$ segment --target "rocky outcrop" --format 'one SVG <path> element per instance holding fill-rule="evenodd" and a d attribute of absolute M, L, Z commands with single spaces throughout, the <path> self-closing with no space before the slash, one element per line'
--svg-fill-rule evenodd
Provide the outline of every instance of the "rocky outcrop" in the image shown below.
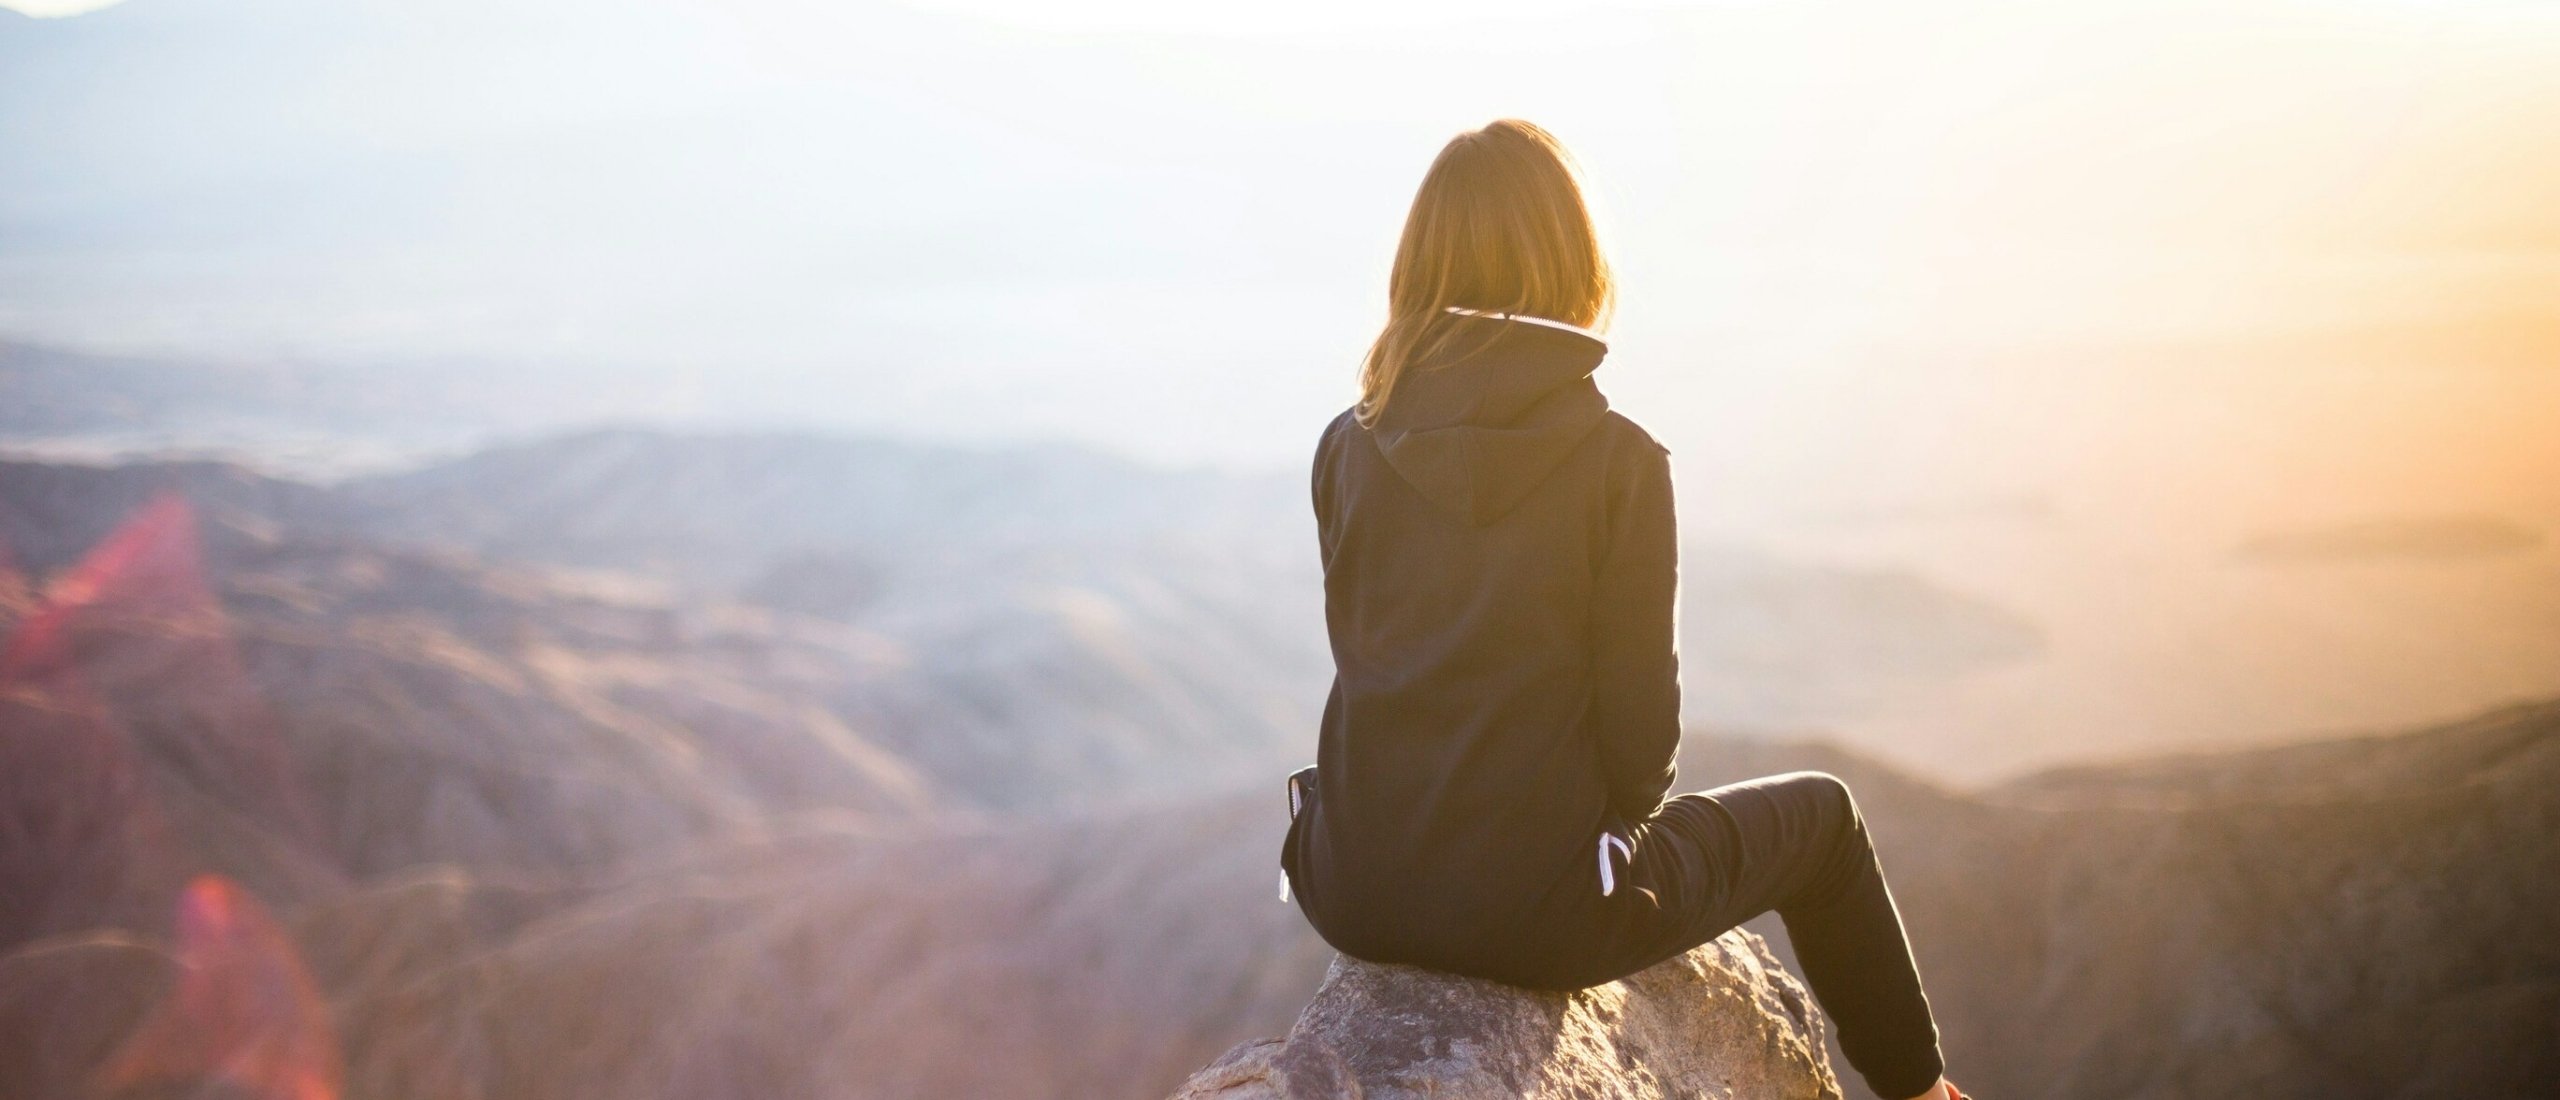
<path fill-rule="evenodd" d="M 1179 1087 L 1173 1100 L 1396 1100 L 1407 1097 L 1459 1100 L 1526 1097 L 1637 1098 L 1689 1097 L 1746 1100 L 1840 1097 L 1840 1088 L 1824 1052 L 1824 1023 L 1804 987 L 1782 967 L 1758 935 L 1737 930 L 1623 980 L 1569 994 L 1535 991 L 1417 968 L 1337 957 L 1316 995 L 1285 1038 L 1252 1040 L 1235 1047 Z"/>

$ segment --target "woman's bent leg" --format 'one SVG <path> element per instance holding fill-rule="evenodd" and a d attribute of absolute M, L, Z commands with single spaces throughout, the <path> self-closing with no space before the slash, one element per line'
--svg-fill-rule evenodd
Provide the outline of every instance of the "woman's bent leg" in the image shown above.
<path fill-rule="evenodd" d="M 1665 903 L 1700 943 L 1766 910 L 1780 913 L 1808 985 L 1837 1026 L 1843 1053 L 1873 1091 L 1885 1098 L 1915 1097 L 1944 1072 L 1936 1028 L 1898 915 L 1860 813 L 1844 783 L 1823 772 L 1796 772 L 1675 797 L 1652 820 L 1655 833 L 1645 844 L 1654 858 L 1676 862 L 1654 878 L 1673 887 Z"/>

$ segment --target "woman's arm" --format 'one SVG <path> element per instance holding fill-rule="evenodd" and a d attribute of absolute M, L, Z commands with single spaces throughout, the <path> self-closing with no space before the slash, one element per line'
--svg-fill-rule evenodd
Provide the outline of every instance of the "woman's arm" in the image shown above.
<path fill-rule="evenodd" d="M 1606 541 L 1595 581 L 1591 630 L 1595 689 L 1592 713 L 1611 808 L 1630 822 L 1649 816 L 1666 796 L 1675 778 L 1680 719 L 1676 617 L 1678 561 L 1674 503 L 1667 451 L 1639 432 L 1640 457 L 1613 470 L 1608 492 Z"/>
<path fill-rule="evenodd" d="M 1332 490 L 1335 477 L 1332 460 L 1336 440 L 1344 421 L 1350 415 L 1347 411 L 1329 423 L 1317 442 L 1310 470 L 1311 505 L 1317 526 L 1319 561 L 1329 569 L 1334 549 L 1332 531 L 1333 511 Z"/>

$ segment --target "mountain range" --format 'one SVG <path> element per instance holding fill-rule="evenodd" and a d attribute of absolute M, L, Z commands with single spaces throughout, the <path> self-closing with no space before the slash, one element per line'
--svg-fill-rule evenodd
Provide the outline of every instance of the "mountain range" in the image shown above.
<path fill-rule="evenodd" d="M 1283 814 L 1275 776 L 1305 753 L 1325 667 L 1292 485 L 1039 451 L 962 455 L 886 442 L 613 433 L 528 443 L 409 473 L 315 486 L 216 464 L 0 464 L 0 823 L 0 1094 L 50 1098 L 208 1078 L 245 1090 L 309 1080 L 365 1096 L 1156 1096 L 1238 1040 L 1286 1029 L 1330 955 L 1272 890 Z M 1691 731 L 1681 788 L 1811 766 L 1849 778 L 1877 835 L 1962 1081 L 1990 1096 L 2541 1095 L 2560 1083 L 2548 1021 L 2560 1017 L 2553 865 L 2560 702 L 2407 732 L 2071 766 L 1960 791 L 1838 747 Z M 1683 645 L 1785 653 L 1790 623 L 1848 624 L 1842 677 L 1955 675 L 2034 651 L 2033 624 L 1916 581 L 1705 550 L 1687 570 L 1715 605 L 1796 609 L 1690 634 Z M 228 1035 L 264 1053 L 249 1070 L 170 1037 Z"/>

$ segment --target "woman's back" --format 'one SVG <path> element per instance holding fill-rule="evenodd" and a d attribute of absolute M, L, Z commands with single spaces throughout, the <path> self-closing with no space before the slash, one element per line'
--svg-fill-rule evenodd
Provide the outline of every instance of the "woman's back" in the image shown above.
<path fill-rule="evenodd" d="M 1667 455 L 1644 431 L 1610 409 L 1591 378 L 1607 348 L 1591 335 L 1533 322 L 1466 316 L 1458 343 L 1474 352 L 1455 364 L 1416 364 L 1373 428 L 1346 412 L 1329 426 L 1318 448 L 1313 480 L 1336 676 L 1319 739 L 1316 810 L 1290 840 L 1301 904 L 1328 941 L 1357 955 L 1462 968 L 1474 955 L 1513 952 L 1522 936 L 1560 931 L 1523 926 L 1530 909 L 1562 882 L 1595 878 L 1595 840 L 1610 818 L 1641 819 L 1667 789 L 1678 731 L 1676 666 L 1669 635 L 1674 565 Z"/>

